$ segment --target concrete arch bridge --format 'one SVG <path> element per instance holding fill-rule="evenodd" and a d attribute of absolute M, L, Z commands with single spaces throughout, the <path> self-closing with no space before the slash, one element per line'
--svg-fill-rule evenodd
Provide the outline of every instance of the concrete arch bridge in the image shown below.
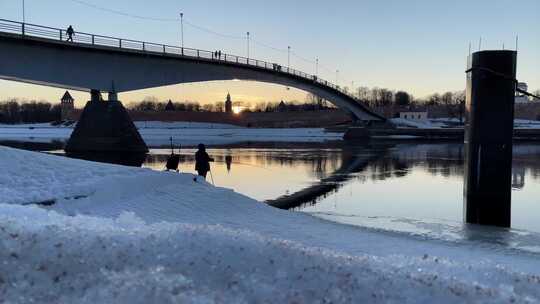
<path fill-rule="evenodd" d="M 384 117 L 370 109 L 357 99 L 338 86 L 315 76 L 270 62 L 227 54 L 216 57 L 214 52 L 78 32 L 73 35 L 73 41 L 66 41 L 69 36 L 65 30 L 61 29 L 0 19 L 0 79 L 44 85 L 77 90 L 94 92 L 93 96 L 82 115 L 78 125 L 99 127 L 92 121 L 97 113 L 103 113 L 110 105 L 94 106 L 92 111 L 88 110 L 90 103 L 103 101 L 97 92 L 109 92 L 109 101 L 116 102 L 117 93 L 161 86 L 185 83 L 221 80 L 242 80 L 266 82 L 297 88 L 314 94 L 327 100 L 348 113 L 356 120 L 375 121 L 385 121 Z M 77 136 L 93 136 L 87 132 L 73 132 Z M 125 115 L 119 114 L 109 118 L 122 119 Z M 108 117 L 101 117 L 100 123 L 105 123 Z M 94 137 L 106 137 L 105 134 L 94 134 Z M 137 137 L 142 140 L 138 134 L 125 137 Z M 112 105 L 115 109 L 121 111 L 120 107 Z"/>

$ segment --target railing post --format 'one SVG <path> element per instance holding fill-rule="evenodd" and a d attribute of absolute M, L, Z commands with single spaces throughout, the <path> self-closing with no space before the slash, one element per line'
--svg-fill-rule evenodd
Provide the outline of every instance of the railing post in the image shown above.
<path fill-rule="evenodd" d="M 25 33 L 25 23 L 22 23 L 22 34 L 24 37 Z"/>
<path fill-rule="evenodd" d="M 122 48 L 122 39 L 119 39 L 119 48 Z"/>
<path fill-rule="evenodd" d="M 166 52 L 166 48 L 164 44 L 163 46 L 163 52 L 165 55 Z"/>
<path fill-rule="evenodd" d="M 145 51 L 146 50 L 145 43 L 144 41 L 142 44 L 142 50 Z"/>
<path fill-rule="evenodd" d="M 59 37 L 61 42 L 63 40 L 63 36 L 62 31 L 63 30 L 59 29 Z"/>
<path fill-rule="evenodd" d="M 91 39 L 92 41 L 92 45 L 96 44 L 95 43 L 95 37 L 92 33 Z"/>
<path fill-rule="evenodd" d="M 181 55 L 184 56 L 184 49 L 182 46 L 181 51 Z"/>
<path fill-rule="evenodd" d="M 237 55 L 236 58 L 236 63 L 239 63 L 239 60 Z"/>
<path fill-rule="evenodd" d="M 197 50 L 197 57 L 199 58 L 200 57 L 199 50 Z"/>

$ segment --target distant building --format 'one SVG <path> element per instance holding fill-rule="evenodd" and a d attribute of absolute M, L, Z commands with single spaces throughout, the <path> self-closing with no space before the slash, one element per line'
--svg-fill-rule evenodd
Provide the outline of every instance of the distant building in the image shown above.
<path fill-rule="evenodd" d="M 515 99 L 515 103 L 525 103 L 529 102 L 528 96 L 525 95 L 516 91 Z M 517 86 L 517 88 L 522 89 L 520 90 L 526 91 L 528 90 L 528 86 L 527 84 L 523 82 L 519 82 Z"/>
<path fill-rule="evenodd" d="M 167 111 L 175 111 L 175 107 L 173 103 L 172 104 L 172 100 L 169 100 L 164 110 Z"/>
<path fill-rule="evenodd" d="M 406 112 L 400 112 L 399 114 L 399 118 L 401 118 L 411 120 L 427 120 L 428 118 L 428 113 L 427 111 L 419 112 L 415 112 L 410 111 Z"/>
<path fill-rule="evenodd" d="M 233 112 L 232 107 L 232 102 L 230 94 L 228 93 L 226 97 L 225 106 L 225 112 L 227 113 L 231 113 Z"/>
<path fill-rule="evenodd" d="M 69 120 L 74 109 L 74 98 L 72 97 L 68 91 L 66 91 L 61 99 L 61 120 Z"/>

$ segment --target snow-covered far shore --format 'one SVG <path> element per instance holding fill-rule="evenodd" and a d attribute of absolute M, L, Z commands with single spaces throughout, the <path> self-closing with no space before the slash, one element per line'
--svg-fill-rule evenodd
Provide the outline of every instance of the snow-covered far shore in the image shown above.
<path fill-rule="evenodd" d="M 396 118 L 391 118 L 390 122 L 399 128 L 411 128 L 434 129 L 454 127 L 463 127 L 463 123 L 457 118 L 433 118 L 421 120 L 412 119 Z M 535 120 L 515 119 L 514 122 L 514 128 L 519 129 L 540 129 L 540 121 Z"/>
<path fill-rule="evenodd" d="M 329 222 L 301 213 L 276 209 L 227 189 L 215 187 L 201 180 L 194 182 L 191 174 L 181 174 L 95 163 L 26 151 L 0 147 L 0 165 L 4 169 L 0 179 L 0 302 L 11 303 L 312 303 L 531 303 L 540 301 L 540 257 L 535 254 L 518 252 L 494 245 L 434 241 L 388 232 L 379 232 Z M 37 207 L 29 202 L 56 202 L 51 206 Z"/>
<path fill-rule="evenodd" d="M 134 122 L 148 146 L 159 146 L 168 145 L 171 136 L 177 144 L 186 145 L 196 145 L 200 143 L 211 144 L 225 144 L 250 141 L 265 142 L 320 142 L 342 139 L 343 133 L 330 133 L 321 128 L 246 128 L 233 125 L 208 123 L 176 122 L 147 121 L 149 122 Z M 13 140 L 35 142 L 50 142 L 55 140 L 66 141 L 72 133 L 74 126 L 53 126 L 49 124 L 37 124 L 33 125 L 0 125 L 0 140 Z"/>
<path fill-rule="evenodd" d="M 185 122 L 137 121 L 135 124 L 146 143 L 152 147 L 167 146 L 172 136 L 176 145 L 193 146 L 202 143 L 212 145 L 228 144 L 253 141 L 258 142 L 320 142 L 340 140 L 344 137 L 342 132 L 328 132 L 323 128 L 247 128 L 228 124 Z M 53 125 L 46 123 L 38 124 L 24 124 L 12 125 L 0 124 L 0 141 L 19 141 L 45 143 L 68 140 L 75 126 L 74 124 L 66 125 Z M 398 118 L 394 118 L 389 120 L 398 128 L 410 128 L 437 129 L 458 126 L 459 119 L 442 118 L 425 120 L 410 120 Z M 523 120 L 515 119 L 515 129 L 540 129 L 540 121 Z M 380 138 L 393 139 L 417 139 L 417 136 L 409 136 L 397 135 L 395 136 L 384 136 Z"/>

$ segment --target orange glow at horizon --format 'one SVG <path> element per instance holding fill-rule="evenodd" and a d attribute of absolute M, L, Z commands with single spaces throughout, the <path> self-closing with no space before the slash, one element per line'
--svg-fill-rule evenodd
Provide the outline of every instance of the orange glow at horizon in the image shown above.
<path fill-rule="evenodd" d="M 305 100 L 307 92 L 298 89 L 286 90 L 285 86 L 273 84 L 250 81 L 212 81 L 208 82 L 191 83 L 167 86 L 119 93 L 119 99 L 126 105 L 130 103 L 142 101 L 146 97 L 155 97 L 161 102 L 165 102 L 170 99 L 174 101 L 196 101 L 200 104 L 214 104 L 218 102 L 224 102 L 228 91 L 232 97 L 235 102 L 240 102 L 244 104 L 255 104 L 261 102 L 277 102 L 281 100 L 292 101 L 292 100 L 301 101 Z M 44 100 L 54 104 L 59 102 L 66 89 L 16 82 L 12 81 L 0 80 L 0 101 L 15 98 L 23 100 Z M 76 107 L 82 108 L 90 98 L 89 93 L 73 90 L 69 90 L 75 100 Z M 104 92 L 103 97 L 107 97 Z"/>

